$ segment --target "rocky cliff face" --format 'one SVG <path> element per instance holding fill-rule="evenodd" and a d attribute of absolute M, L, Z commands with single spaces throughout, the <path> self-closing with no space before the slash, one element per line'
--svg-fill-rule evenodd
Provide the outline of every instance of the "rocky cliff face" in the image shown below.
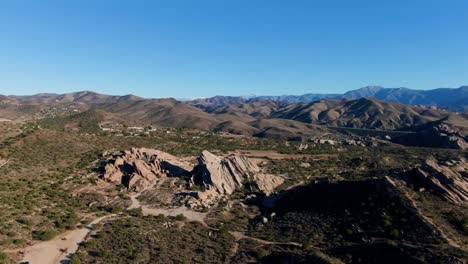
<path fill-rule="evenodd" d="M 420 190 L 429 189 L 427 190 L 432 190 L 451 202 L 461 204 L 468 203 L 468 164 L 466 160 L 461 159 L 442 162 L 438 162 L 434 160 L 426 160 L 421 166 L 409 171 L 404 174 L 404 178 L 407 182 Z"/>
<path fill-rule="evenodd" d="M 128 189 L 137 191 L 145 188 L 151 184 L 159 176 L 174 176 L 189 175 L 190 168 L 185 164 L 177 160 L 177 158 L 169 154 L 158 150 L 145 148 L 133 148 L 117 155 L 106 164 L 102 178 L 107 181 L 111 182 L 120 183 L 127 187 Z"/>
<path fill-rule="evenodd" d="M 203 151 L 198 158 L 199 164 L 194 168 L 192 181 L 198 184 L 202 184 L 207 190 L 214 191 L 219 194 L 224 195 L 230 195 L 237 189 L 247 184 L 250 186 L 255 185 L 258 190 L 266 194 L 270 194 L 274 189 L 284 181 L 282 178 L 274 175 L 263 174 L 258 166 L 252 163 L 247 157 L 238 155 L 231 155 L 224 158 L 221 158 L 207 151 Z"/>

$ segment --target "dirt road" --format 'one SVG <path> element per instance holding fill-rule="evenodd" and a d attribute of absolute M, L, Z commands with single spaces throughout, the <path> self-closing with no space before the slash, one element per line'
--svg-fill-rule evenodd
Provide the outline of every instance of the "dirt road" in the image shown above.
<path fill-rule="evenodd" d="M 44 264 L 67 263 L 72 255 L 72 254 L 76 252 L 81 242 L 83 242 L 86 237 L 92 229 L 94 225 L 101 222 L 106 219 L 117 216 L 114 214 L 101 217 L 94 220 L 90 224 L 83 228 L 67 232 L 58 236 L 52 240 L 39 243 L 31 246 L 23 250 L 24 256 L 21 262 L 25 262 L 31 264 Z"/>
<path fill-rule="evenodd" d="M 52 240 L 38 243 L 16 252 L 23 252 L 23 257 L 21 262 L 32 264 L 45 264 L 68 263 L 73 255 L 78 249 L 80 244 L 85 241 L 86 238 L 93 228 L 93 226 L 103 221 L 121 215 L 119 214 L 112 214 L 98 218 L 91 222 L 88 226 L 61 234 Z M 175 216 L 182 213 L 188 220 L 200 222 L 204 226 L 208 227 L 204 220 L 207 213 L 194 212 L 185 207 L 181 207 L 169 209 L 152 208 L 145 206 L 141 206 L 137 198 L 145 191 L 154 187 L 158 184 L 160 185 L 163 181 L 156 181 L 145 189 L 131 196 L 130 196 L 132 203 L 127 209 L 127 210 L 141 207 L 144 215 L 157 215 L 162 214 L 168 216 Z"/>

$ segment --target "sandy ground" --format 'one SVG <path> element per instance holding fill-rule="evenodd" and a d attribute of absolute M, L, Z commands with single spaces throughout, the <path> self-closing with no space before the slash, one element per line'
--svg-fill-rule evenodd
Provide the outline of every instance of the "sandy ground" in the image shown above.
<path fill-rule="evenodd" d="M 110 218 L 120 215 L 121 214 L 113 214 L 97 218 L 84 228 L 78 229 L 64 233 L 51 240 L 38 243 L 19 251 L 23 253 L 23 257 L 20 263 L 39 264 L 45 264 L 68 263 L 73 255 L 78 249 L 80 244 L 85 241 L 86 237 L 92 230 L 94 225 Z M 188 220 L 200 222 L 204 226 L 208 227 L 204 220 L 207 213 L 203 213 L 192 211 L 185 207 L 181 207 L 168 209 L 151 208 L 146 206 L 141 205 L 137 198 L 146 190 L 153 188 L 156 184 L 160 185 L 163 181 L 156 181 L 144 190 L 130 197 L 132 202 L 127 210 L 141 207 L 144 215 L 157 215 L 162 214 L 168 216 L 176 216 L 180 214 L 184 215 Z"/>
<path fill-rule="evenodd" d="M 38 243 L 21 250 L 23 257 L 22 262 L 33 264 L 45 264 L 68 263 L 72 255 L 77 251 L 80 244 L 85 240 L 87 235 L 91 232 L 93 225 L 118 215 L 119 214 L 113 214 L 98 218 L 92 221 L 87 227 L 67 232 L 56 237 L 55 239 Z M 189 221 L 194 221 L 199 222 L 206 227 L 209 227 L 204 220 L 207 214 L 193 211 L 183 206 L 180 207 L 167 209 L 157 208 L 141 205 L 137 198 L 146 190 L 151 189 L 157 185 L 161 185 L 163 181 L 156 181 L 144 190 L 130 197 L 132 202 L 127 210 L 141 207 L 144 215 L 157 215 L 162 214 L 166 216 L 176 216 L 180 214 L 184 215 Z M 326 158 L 325 155 L 296 155 L 288 155 L 282 154 L 272 151 L 242 151 L 243 155 L 260 160 L 266 157 L 273 159 L 284 159 L 309 157 Z M 239 234 L 234 234 L 238 236 Z"/>
<path fill-rule="evenodd" d="M 200 222 L 203 226 L 207 227 L 209 226 L 205 223 L 204 218 L 206 217 L 207 213 L 196 212 L 191 210 L 184 206 L 169 209 L 151 208 L 144 206 L 142 206 L 143 215 L 157 215 L 162 214 L 166 216 L 176 216 L 180 214 L 184 215 L 189 221 L 191 221 Z"/>
<path fill-rule="evenodd" d="M 141 192 L 131 197 L 132 204 L 127 209 L 142 208 L 143 215 L 157 215 L 162 214 L 166 216 L 172 216 L 174 217 L 180 214 L 184 215 L 188 220 L 193 221 L 199 222 L 206 227 L 208 227 L 204 220 L 207 214 L 207 213 L 196 212 L 191 210 L 184 206 L 173 208 L 168 209 L 154 208 L 140 204 L 139 200 L 137 198 L 143 193 Z"/>
<path fill-rule="evenodd" d="M 23 262 L 31 264 L 45 264 L 68 263 L 74 253 L 78 250 L 80 243 L 84 242 L 87 235 L 91 232 L 93 225 L 102 222 L 102 221 L 118 215 L 119 214 L 114 214 L 108 215 L 96 219 L 84 228 L 79 229 L 67 232 L 58 236 L 53 240 L 41 242 L 31 246 L 23 250 L 24 255 L 22 261 Z M 139 203 L 136 198 L 141 194 L 141 192 L 131 196 L 132 204 L 127 209 L 139 207 Z M 155 185 L 151 185 L 149 188 L 153 187 Z"/>
<path fill-rule="evenodd" d="M 21 262 L 32 264 L 39 264 L 68 263 L 73 253 L 77 251 L 80 243 L 85 239 L 89 232 L 91 232 L 93 225 L 99 223 L 108 218 L 115 216 L 115 214 L 109 215 L 98 218 L 93 221 L 87 226 L 83 228 L 67 232 L 58 236 L 52 240 L 39 243 L 31 246 L 23 250 L 24 256 Z"/>

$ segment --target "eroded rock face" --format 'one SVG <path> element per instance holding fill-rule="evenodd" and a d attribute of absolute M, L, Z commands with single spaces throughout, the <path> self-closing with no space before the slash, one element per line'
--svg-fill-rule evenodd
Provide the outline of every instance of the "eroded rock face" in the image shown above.
<path fill-rule="evenodd" d="M 464 150 L 468 149 L 468 142 L 467 144 L 468 137 L 466 132 L 466 127 L 456 127 L 449 124 L 441 123 L 431 128 L 427 132 L 432 138 L 432 140 L 438 142 L 439 146 L 438 147 L 458 149 Z"/>
<path fill-rule="evenodd" d="M 123 152 L 109 162 L 104 168 L 105 172 L 102 178 L 107 181 L 123 184 L 125 186 L 129 189 L 137 191 L 145 188 L 151 184 L 159 176 L 174 176 L 189 175 L 190 167 L 186 164 L 177 160 L 177 158 L 167 153 L 158 150 L 145 148 L 134 148 Z"/>
<path fill-rule="evenodd" d="M 468 129 L 465 127 L 458 127 L 448 124 L 442 123 L 433 126 L 425 130 L 421 131 L 417 133 L 402 136 L 392 139 L 392 142 L 408 146 L 434 147 L 439 148 L 446 148 L 466 150 L 468 149 Z"/>
<path fill-rule="evenodd" d="M 222 198 L 231 194 L 237 189 L 248 188 L 252 191 L 258 191 L 269 195 L 279 185 L 285 181 L 280 177 L 263 173 L 258 166 L 250 161 L 247 157 L 239 155 L 230 155 L 226 157 L 219 157 L 207 151 L 203 151 L 197 159 L 199 165 L 193 165 L 169 154 L 155 149 L 139 148 L 134 148 L 114 155 L 105 166 L 102 179 L 106 181 L 124 185 L 130 191 L 140 191 L 148 187 L 160 177 L 176 176 L 187 176 L 189 188 L 174 188 L 173 193 L 180 202 L 192 208 L 209 207 L 215 204 Z"/>
<path fill-rule="evenodd" d="M 406 181 L 421 190 L 425 189 L 432 190 L 451 202 L 461 204 L 468 203 L 468 162 L 464 159 L 460 159 L 443 162 L 438 162 L 434 160 L 426 160 L 421 166 L 407 172 L 403 175 Z"/>
<path fill-rule="evenodd" d="M 224 158 L 221 158 L 207 151 L 203 151 L 198 158 L 199 164 L 194 168 L 192 181 L 197 184 L 201 184 L 208 190 L 213 190 L 217 193 L 223 195 L 230 195 L 237 189 L 244 186 L 244 184 L 255 184 L 258 189 L 266 194 L 270 194 L 274 189 L 284 181 L 282 178 L 274 175 L 263 174 L 258 166 L 252 163 L 247 157 L 238 155 L 231 155 Z"/>

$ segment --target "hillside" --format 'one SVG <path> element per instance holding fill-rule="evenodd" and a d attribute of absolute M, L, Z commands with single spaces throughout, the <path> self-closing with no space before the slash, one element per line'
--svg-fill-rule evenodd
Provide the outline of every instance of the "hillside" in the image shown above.
<path fill-rule="evenodd" d="M 290 106 L 284 109 L 278 110 L 275 114 L 276 117 L 291 119 L 307 123 L 312 123 L 329 126 L 348 127 L 388 130 L 398 130 L 404 128 L 422 124 L 440 119 L 449 115 L 449 113 L 441 111 L 417 107 L 411 107 L 398 103 L 389 103 L 369 98 L 355 99 L 357 100 L 326 101 L 322 101 L 306 104 L 299 104 L 292 108 Z"/>
<path fill-rule="evenodd" d="M 215 100 L 221 105 L 231 104 L 234 102 L 252 102 L 262 100 L 267 100 L 280 102 L 284 102 L 292 104 L 297 103 L 308 103 L 325 99 L 340 99 L 344 98 L 348 99 L 373 98 L 387 102 L 396 102 L 409 105 L 418 105 L 433 106 L 453 111 L 457 111 L 464 112 L 468 111 L 468 86 L 462 86 L 458 88 L 440 88 L 428 90 L 420 90 L 405 88 L 386 88 L 379 86 L 368 86 L 358 89 L 349 91 L 342 94 L 319 94 L 315 93 L 300 95 L 264 96 L 258 96 L 253 98 L 231 97 L 227 100 L 221 96 L 210 98 L 196 100 L 197 104 L 209 103 Z"/>
<path fill-rule="evenodd" d="M 112 96 L 86 91 L 61 95 L 53 94 L 41 94 L 30 96 L 3 96 L 0 105 L 0 118 L 17 122 L 42 119 L 45 125 L 63 130 L 73 130 L 97 132 L 104 128 L 109 131 L 121 130 L 127 127 L 155 127 L 184 128 L 228 133 L 241 135 L 293 140 L 302 140 L 331 133 L 340 136 L 344 130 L 330 130 L 326 127 L 334 127 L 388 131 L 399 130 L 419 132 L 427 125 L 442 121 L 453 130 L 466 129 L 466 114 L 457 114 L 430 107 L 405 105 L 397 102 L 390 103 L 372 98 L 348 99 L 324 99 L 308 103 L 292 103 L 264 100 L 241 100 L 236 97 L 218 97 L 187 102 L 183 102 L 172 99 L 145 99 L 131 95 L 123 96 Z M 422 145 L 462 147 L 462 143 L 447 143 L 443 140 L 435 145 L 424 139 Z M 402 139 L 393 141 L 402 144 L 419 144 L 417 140 Z M 369 87 L 361 92 L 379 93 L 380 87 Z M 461 142 L 466 141 L 463 135 L 453 134 Z M 442 130 L 438 129 L 430 135 L 443 134 Z"/>
<path fill-rule="evenodd" d="M 181 102 L 174 99 L 144 99 L 132 96 L 114 97 L 85 92 L 68 95 L 41 95 L 34 99 L 2 97 L 2 118 L 13 120 L 0 122 L 0 169 L 4 175 L 0 183 L 0 206 L 5 212 L 1 217 L 0 262 L 63 263 L 131 263 L 137 259 L 146 263 L 169 262 L 174 259 L 189 262 L 220 263 L 271 262 L 275 260 L 287 260 L 324 263 L 358 263 L 364 261 L 382 263 L 389 259 L 406 263 L 423 260 L 433 263 L 459 262 L 466 258 L 466 182 L 467 116 L 427 107 L 390 103 L 371 98 L 349 99 L 324 99 L 308 103 L 289 103 L 263 100 L 244 101 L 219 99 L 209 102 Z M 437 178 L 427 174 L 438 170 Z"/>

